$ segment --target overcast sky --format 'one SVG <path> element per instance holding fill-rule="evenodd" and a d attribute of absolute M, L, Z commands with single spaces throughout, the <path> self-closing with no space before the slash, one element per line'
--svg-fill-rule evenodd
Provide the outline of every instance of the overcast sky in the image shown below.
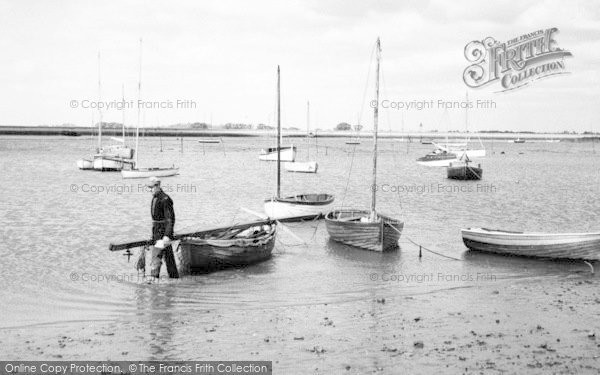
<path fill-rule="evenodd" d="M 71 102 L 98 99 L 98 51 L 101 55 L 102 98 L 107 101 L 120 100 L 123 83 L 127 99 L 137 99 L 139 37 L 143 38 L 142 97 L 146 100 L 174 103 L 180 100 L 193 100 L 198 107 L 145 110 L 145 126 L 201 121 L 219 124 L 228 122 L 273 123 L 275 106 L 276 66 L 281 64 L 283 126 L 306 127 L 306 101 L 311 103 L 311 128 L 329 129 L 343 121 L 355 124 L 362 108 L 362 121 L 368 129 L 372 126 L 372 110 L 367 106 L 373 92 L 372 72 L 365 96 L 371 54 L 377 36 L 382 37 L 382 100 L 464 100 L 467 90 L 461 76 L 468 63 L 463 54 L 466 43 L 491 36 L 502 42 L 539 29 L 557 27 L 560 31 L 556 38 L 559 46 L 572 52 L 573 57 L 565 60 L 569 74 L 545 79 L 513 92 L 497 93 L 499 86 L 468 90 L 470 99 L 495 100 L 497 109 L 469 111 L 469 127 L 479 129 L 554 131 L 600 131 L 600 7 L 596 1 L 473 1 L 197 1 L 1 1 L 0 6 L 0 125 L 76 124 L 89 125 L 99 114 L 91 109 L 71 108 Z M 380 125 L 383 129 L 416 130 L 422 122 L 424 130 L 464 129 L 464 110 L 436 110 L 382 111 Z M 104 112 L 104 121 L 121 121 L 121 111 L 111 110 Z M 127 125 L 135 126 L 136 110 L 127 110 Z"/>

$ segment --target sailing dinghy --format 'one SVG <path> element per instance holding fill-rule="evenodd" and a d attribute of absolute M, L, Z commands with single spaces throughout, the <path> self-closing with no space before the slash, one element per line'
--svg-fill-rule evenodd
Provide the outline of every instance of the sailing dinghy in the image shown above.
<path fill-rule="evenodd" d="M 277 139 L 278 143 L 276 149 L 279 150 L 276 155 L 277 165 L 277 192 L 276 196 L 265 200 L 264 207 L 265 213 L 271 218 L 282 220 L 298 217 L 303 219 L 319 218 L 329 211 L 330 207 L 333 203 L 334 199 L 333 195 L 320 193 L 301 194 L 284 197 L 281 196 L 281 149 L 280 145 L 281 139 L 281 119 L 280 96 L 280 69 L 278 65 L 277 74 Z"/>
<path fill-rule="evenodd" d="M 403 227 L 403 222 L 381 214 L 376 211 L 376 190 L 371 188 L 371 210 L 352 209 L 336 210 L 329 213 L 325 216 L 326 227 L 330 237 L 335 241 L 363 249 L 381 252 L 398 248 L 398 243 Z M 372 186 L 376 186 L 378 133 L 378 106 L 374 106 L 373 161 Z M 379 37 L 376 43 L 377 64 L 376 69 L 375 102 L 379 103 L 379 81 L 381 50 Z"/>
<path fill-rule="evenodd" d="M 138 158 L 139 152 L 135 152 L 135 161 L 133 165 L 130 169 L 123 169 L 121 172 L 123 178 L 137 178 L 160 177 L 166 177 L 173 176 L 178 174 L 179 169 L 174 167 L 169 168 L 159 167 L 152 167 L 140 168 Z M 141 93 L 142 61 L 142 41 L 140 38 L 140 54 L 139 69 L 138 92 L 138 103 L 141 103 Z M 136 133 L 136 150 L 139 151 L 139 138 L 140 116 L 140 106 L 138 106 Z"/>
<path fill-rule="evenodd" d="M 311 160 L 303 162 L 288 162 L 284 163 L 284 167 L 288 172 L 307 173 L 316 173 L 318 169 L 318 165 L 316 161 L 309 161 Z M 307 133 L 306 137 L 307 149 L 307 158 L 310 159 L 310 146 L 309 142 L 310 134 L 310 123 L 309 119 L 310 113 L 310 105 L 307 101 Z"/>

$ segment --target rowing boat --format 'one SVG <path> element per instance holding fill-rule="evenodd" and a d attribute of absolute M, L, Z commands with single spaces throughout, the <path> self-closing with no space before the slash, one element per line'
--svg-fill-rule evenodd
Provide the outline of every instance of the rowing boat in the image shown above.
<path fill-rule="evenodd" d="M 515 232 L 482 228 L 470 228 L 461 230 L 464 244 L 471 250 L 498 253 L 498 254 L 546 258 L 569 259 L 600 260 L 600 232 L 592 233 L 549 233 L 527 232 Z"/>
<path fill-rule="evenodd" d="M 255 223 L 251 226 L 238 226 L 221 228 L 221 230 L 214 230 L 209 233 L 181 237 L 180 245 L 175 254 L 178 259 L 178 268 L 180 275 L 195 273 L 206 273 L 229 268 L 242 267 L 261 262 L 270 258 L 275 242 L 277 224 L 271 220 L 266 220 Z"/>
<path fill-rule="evenodd" d="M 374 219 L 369 218 L 372 211 L 347 209 L 348 210 L 335 210 L 328 213 L 325 217 L 326 228 L 332 240 L 360 248 L 380 252 L 397 249 L 399 240 L 403 227 L 403 222 L 377 213 L 377 217 Z"/>

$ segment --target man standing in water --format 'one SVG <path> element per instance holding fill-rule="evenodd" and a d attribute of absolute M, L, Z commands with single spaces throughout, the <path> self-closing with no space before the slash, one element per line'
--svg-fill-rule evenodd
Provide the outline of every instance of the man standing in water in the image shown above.
<path fill-rule="evenodd" d="M 151 177 L 148 182 L 147 186 L 151 189 L 153 196 L 151 204 L 151 215 L 153 223 L 152 228 L 152 241 L 156 241 L 154 245 L 150 247 L 151 255 L 151 277 L 150 282 L 157 280 L 159 277 L 163 258 L 170 278 L 177 278 L 179 277 L 173 252 L 170 242 L 173 235 L 173 230 L 175 222 L 175 215 L 171 198 L 161 189 L 160 180 L 155 177 Z M 145 269 L 144 264 L 138 264 L 138 269 Z"/>

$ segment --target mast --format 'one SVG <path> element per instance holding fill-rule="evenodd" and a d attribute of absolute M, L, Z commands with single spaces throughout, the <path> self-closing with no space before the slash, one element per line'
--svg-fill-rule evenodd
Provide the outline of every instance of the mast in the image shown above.
<path fill-rule="evenodd" d="M 125 146 L 125 102 L 125 93 L 124 84 L 122 84 L 122 106 L 123 104 L 122 113 L 122 134 L 123 146 Z"/>
<path fill-rule="evenodd" d="M 141 111 L 140 107 L 141 101 L 141 89 L 142 67 L 142 37 L 139 41 L 140 45 L 139 65 L 138 88 L 137 119 L 136 132 L 135 155 L 135 168 L 138 168 L 139 144 L 139 133 L 140 121 Z"/>
<path fill-rule="evenodd" d="M 381 53 L 380 40 L 378 37 L 376 44 L 376 68 L 375 91 L 375 103 L 378 103 L 374 108 L 374 120 L 373 143 L 373 173 L 372 184 L 371 217 L 374 221 L 376 217 L 376 189 L 375 189 L 377 181 L 377 152 L 378 118 L 379 96 L 379 83 L 380 63 Z"/>
<path fill-rule="evenodd" d="M 307 103 L 307 132 L 306 136 L 307 152 L 307 159 L 310 158 L 310 137 L 309 139 L 310 133 L 310 104 L 308 100 Z"/>
<path fill-rule="evenodd" d="M 277 198 L 280 198 L 280 174 L 281 170 L 280 166 L 281 156 L 281 124 L 280 120 L 281 116 L 280 105 L 280 68 L 278 64 L 277 73 L 277 130 L 278 134 L 277 137 Z"/>
<path fill-rule="evenodd" d="M 99 123 L 98 144 L 98 153 L 100 153 L 102 148 L 102 112 L 100 108 L 100 106 L 98 106 L 99 118 Z M 98 54 L 98 102 L 101 103 L 101 56 L 99 51 Z"/>

